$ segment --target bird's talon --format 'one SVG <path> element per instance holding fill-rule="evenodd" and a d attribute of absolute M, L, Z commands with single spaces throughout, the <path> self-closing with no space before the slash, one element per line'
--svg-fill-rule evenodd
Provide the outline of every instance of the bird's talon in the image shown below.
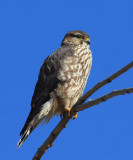
<path fill-rule="evenodd" d="M 73 117 L 73 119 L 76 119 L 78 114 L 78 112 L 76 112 Z"/>
<path fill-rule="evenodd" d="M 65 112 L 67 113 L 67 117 L 70 118 L 70 114 L 71 108 L 65 108 Z"/>

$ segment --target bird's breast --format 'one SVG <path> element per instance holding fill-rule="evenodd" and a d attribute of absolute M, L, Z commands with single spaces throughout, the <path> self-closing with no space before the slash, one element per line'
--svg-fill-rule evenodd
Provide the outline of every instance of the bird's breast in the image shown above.
<path fill-rule="evenodd" d="M 69 100 L 74 102 L 72 104 L 72 105 L 77 102 L 77 101 L 82 94 L 86 84 L 90 71 L 92 63 L 92 55 L 90 50 L 89 47 L 79 46 L 76 48 L 74 48 L 75 51 L 73 56 L 69 57 L 66 57 L 63 61 L 61 65 L 61 68 L 58 73 L 57 76 L 60 81 L 60 82 L 55 90 L 56 93 L 58 97 L 65 101 L 65 102 Z"/>

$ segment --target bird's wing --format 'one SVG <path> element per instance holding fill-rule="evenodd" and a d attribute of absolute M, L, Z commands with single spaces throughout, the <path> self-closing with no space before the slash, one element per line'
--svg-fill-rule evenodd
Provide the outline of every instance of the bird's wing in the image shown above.
<path fill-rule="evenodd" d="M 72 56 L 73 52 L 74 52 L 72 48 L 68 47 L 62 47 L 57 50 L 45 60 L 40 70 L 39 77 L 38 76 L 38 81 L 35 88 L 31 103 L 31 106 L 32 108 L 41 106 L 43 104 L 47 101 L 48 101 L 50 97 L 50 93 L 57 87 L 57 85 L 60 81 L 60 79 L 58 77 L 58 73 L 62 68 L 62 60 L 65 59 L 66 59 L 66 57 Z"/>
<path fill-rule="evenodd" d="M 64 59 L 68 56 L 72 56 L 73 52 L 74 52 L 72 48 L 68 47 L 62 47 L 57 50 L 45 60 L 40 70 L 39 77 L 38 75 L 38 80 L 36 84 L 34 92 L 31 103 L 31 109 L 30 113 L 22 130 L 20 134 L 21 135 L 24 133 L 29 125 L 29 124 L 32 120 L 39 112 L 41 109 L 43 104 L 47 102 L 50 98 L 50 94 L 57 86 L 59 82 L 60 84 L 60 79 L 58 79 L 58 72 L 61 68 L 62 67 L 61 62 Z"/>

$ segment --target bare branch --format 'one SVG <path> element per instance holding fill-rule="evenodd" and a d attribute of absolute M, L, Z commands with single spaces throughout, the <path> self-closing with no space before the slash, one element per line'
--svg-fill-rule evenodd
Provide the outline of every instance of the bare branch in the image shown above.
<path fill-rule="evenodd" d="M 129 93 L 133 93 L 133 88 L 126 89 L 115 91 L 112 92 L 103 96 L 88 102 L 89 103 L 81 104 L 85 102 L 88 97 L 89 97 L 95 92 L 102 87 L 108 83 L 109 83 L 116 78 L 128 70 L 133 67 L 133 61 L 126 66 L 109 77 L 102 81 L 98 83 L 85 94 L 84 94 L 76 104 L 77 105 L 74 105 L 71 111 L 71 116 L 70 118 L 68 117 L 62 119 L 54 129 L 44 143 L 38 149 L 32 160 L 40 160 L 43 155 L 47 150 L 49 148 L 53 145 L 53 143 L 62 130 L 66 127 L 66 125 L 73 115 L 74 115 L 75 111 L 80 111 L 93 106 L 109 99 L 115 96 L 121 95 Z"/>
<path fill-rule="evenodd" d="M 78 102 L 78 104 L 81 104 L 85 102 L 87 98 L 89 98 L 92 94 L 105 85 L 109 83 L 116 78 L 122 74 L 127 71 L 131 68 L 133 67 L 133 61 L 127 65 L 115 73 L 104 80 L 98 83 L 92 88 L 82 96 Z"/>
<path fill-rule="evenodd" d="M 74 107 L 74 111 L 77 112 L 78 112 L 91 107 L 107 100 L 119 95 L 124 95 L 129 93 L 133 93 L 133 88 L 126 88 L 128 89 L 115 90 L 107 94 L 96 99 L 92 100 L 87 103 L 79 105 L 77 105 Z"/>
<path fill-rule="evenodd" d="M 63 129 L 64 127 L 65 129 L 66 125 L 71 118 L 67 117 L 65 118 L 63 118 L 53 130 L 49 136 L 46 140 L 38 149 L 32 160 L 40 160 L 43 155 L 47 150 L 49 147 L 53 146 L 53 143 L 57 137 Z"/>

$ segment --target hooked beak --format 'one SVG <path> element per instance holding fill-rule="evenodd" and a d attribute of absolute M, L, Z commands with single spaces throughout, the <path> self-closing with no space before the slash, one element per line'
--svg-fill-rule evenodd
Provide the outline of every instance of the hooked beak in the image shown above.
<path fill-rule="evenodd" d="M 87 38 L 85 40 L 85 44 L 86 42 L 89 46 L 90 44 L 90 40 L 91 39 Z"/>

